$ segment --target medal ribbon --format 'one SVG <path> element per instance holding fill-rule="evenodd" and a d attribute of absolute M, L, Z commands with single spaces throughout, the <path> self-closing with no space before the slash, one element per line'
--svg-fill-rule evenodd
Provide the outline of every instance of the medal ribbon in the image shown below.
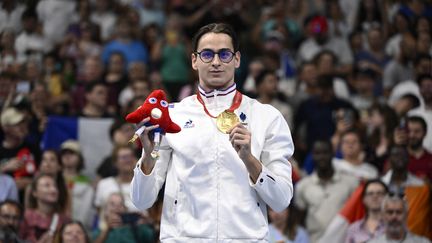
<path fill-rule="evenodd" d="M 242 99 L 242 94 L 238 91 L 236 89 L 236 92 L 234 96 L 233 101 L 230 108 L 225 111 L 231 112 L 233 112 L 240 106 Z M 207 109 L 205 104 L 202 98 L 200 93 L 198 91 L 197 93 L 197 98 L 198 100 L 202 105 L 206 114 L 211 117 L 213 118 L 217 118 L 217 116 L 215 116 L 211 115 Z"/>

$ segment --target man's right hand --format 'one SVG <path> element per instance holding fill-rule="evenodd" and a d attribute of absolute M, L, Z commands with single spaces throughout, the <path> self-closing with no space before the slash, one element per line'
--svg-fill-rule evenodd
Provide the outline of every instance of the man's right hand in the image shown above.
<path fill-rule="evenodd" d="M 149 136 L 151 131 L 152 131 L 160 126 L 158 125 L 153 125 L 145 128 L 143 132 L 140 136 L 141 143 L 143 147 L 144 153 L 142 159 L 141 165 L 141 169 L 145 174 L 149 174 L 153 168 L 155 163 L 155 160 L 151 157 L 151 153 L 154 149 L 155 144 L 154 143 L 153 139 Z M 145 123 L 146 123 L 150 121 L 150 117 L 146 117 L 141 123 L 143 127 Z"/>

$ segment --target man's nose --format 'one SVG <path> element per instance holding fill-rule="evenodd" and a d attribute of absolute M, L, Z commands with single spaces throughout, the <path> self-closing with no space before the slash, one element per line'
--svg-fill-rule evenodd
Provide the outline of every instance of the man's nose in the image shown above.
<path fill-rule="evenodd" d="M 214 56 L 213 60 L 212 61 L 212 65 L 218 66 L 222 63 L 221 62 L 219 58 L 219 54 L 215 53 Z"/>

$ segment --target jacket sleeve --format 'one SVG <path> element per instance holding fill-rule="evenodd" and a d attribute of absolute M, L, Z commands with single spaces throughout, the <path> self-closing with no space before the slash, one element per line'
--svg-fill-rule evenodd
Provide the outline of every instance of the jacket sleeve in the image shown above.
<path fill-rule="evenodd" d="M 168 148 L 161 147 L 159 151 L 159 157 L 156 162 L 154 167 L 150 174 L 146 175 L 141 169 L 141 163 L 144 156 L 144 149 L 142 155 L 134 169 L 134 176 L 131 183 L 131 189 L 130 193 L 131 199 L 136 208 L 143 210 L 150 208 L 156 200 L 159 192 L 161 188 L 165 181 L 168 168 L 171 162 L 171 154 L 172 150 Z"/>
<path fill-rule="evenodd" d="M 291 165 L 289 161 L 294 151 L 294 147 L 290 131 L 288 125 L 280 113 L 274 118 L 267 127 L 265 137 L 264 145 L 259 159 L 262 163 L 262 171 L 257 180 L 252 186 L 257 192 L 260 197 L 275 211 L 279 212 L 288 207 L 293 196 L 292 171 Z"/>

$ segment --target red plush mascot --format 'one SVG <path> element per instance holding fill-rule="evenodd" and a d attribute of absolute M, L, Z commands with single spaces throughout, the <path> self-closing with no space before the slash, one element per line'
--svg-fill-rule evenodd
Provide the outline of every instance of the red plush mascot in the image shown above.
<path fill-rule="evenodd" d="M 166 94 L 161 90 L 155 90 L 150 94 L 142 105 L 136 110 L 128 114 L 125 118 L 127 122 L 132 123 L 139 124 L 144 118 L 150 117 L 150 121 L 146 124 L 138 129 L 135 133 L 134 137 L 129 142 L 134 142 L 144 130 L 146 126 L 159 124 L 159 128 L 154 130 L 155 150 L 155 157 L 157 154 L 158 146 L 159 144 L 160 134 L 169 133 L 177 133 L 181 131 L 181 128 L 170 119 L 168 108 L 168 103 L 166 100 Z"/>

